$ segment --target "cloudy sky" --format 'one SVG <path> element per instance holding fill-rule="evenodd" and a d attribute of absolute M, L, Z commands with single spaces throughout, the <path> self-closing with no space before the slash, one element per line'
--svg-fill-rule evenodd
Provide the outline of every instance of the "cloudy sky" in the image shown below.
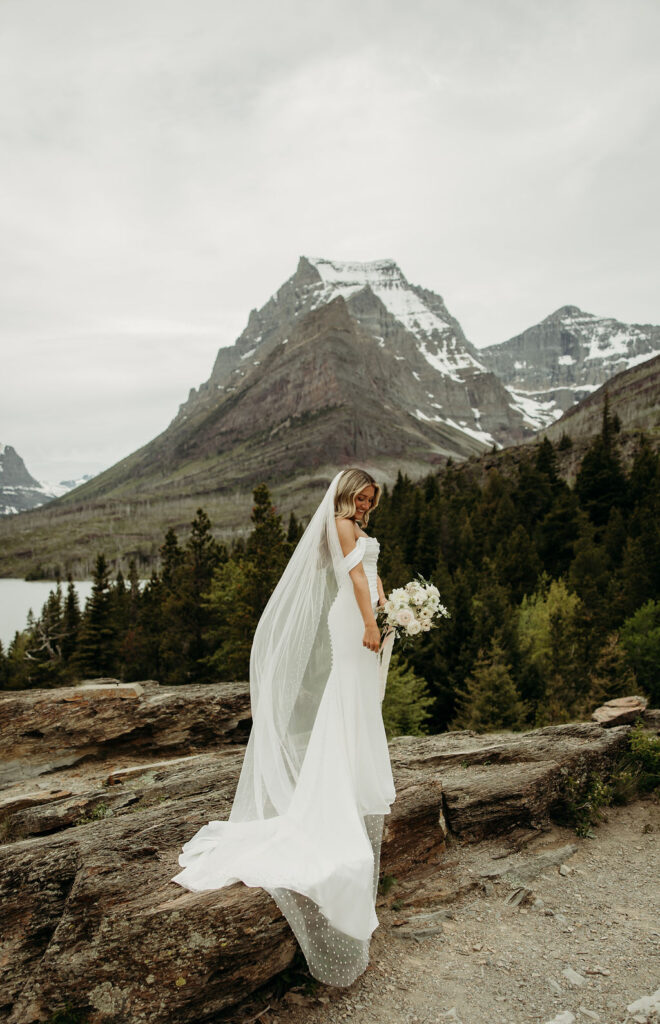
<path fill-rule="evenodd" d="M 653 0 L 336 0 L 0 0 L 0 347 L 0 441 L 14 445 L 37 478 L 54 480 L 104 468 L 150 439 L 168 424 L 190 389 L 208 377 L 218 347 L 233 343 L 250 313 L 294 271 L 299 254 L 361 260 L 394 257 L 410 281 L 438 291 L 476 346 L 507 339 L 567 302 L 626 321 L 660 323 L 657 182 L 660 178 L 659 86 L 660 4 Z"/>

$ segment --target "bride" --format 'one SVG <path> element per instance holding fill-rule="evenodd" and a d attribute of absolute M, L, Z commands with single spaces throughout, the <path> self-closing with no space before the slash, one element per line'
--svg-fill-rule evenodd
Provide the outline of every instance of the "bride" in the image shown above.
<path fill-rule="evenodd" d="M 209 821 L 183 847 L 179 859 L 182 870 L 171 880 L 192 891 L 215 889 L 240 882 L 267 890 L 286 917 L 304 953 L 311 974 L 325 984 L 349 986 L 367 967 L 371 934 L 378 924 L 375 908 L 384 814 L 389 813 L 395 794 L 381 710 L 386 665 L 379 656 L 380 634 L 374 611 L 385 599 L 377 568 L 379 543 L 363 531 L 381 491 L 369 473 L 353 468 L 337 473 L 297 546 L 260 619 L 254 636 L 250 661 L 252 727 L 229 821 Z"/>

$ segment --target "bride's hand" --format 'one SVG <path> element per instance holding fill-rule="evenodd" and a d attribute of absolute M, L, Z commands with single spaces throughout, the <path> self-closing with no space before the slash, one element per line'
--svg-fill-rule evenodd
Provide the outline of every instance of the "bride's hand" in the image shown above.
<path fill-rule="evenodd" d="M 378 625 L 374 623 L 373 625 L 366 626 L 365 629 L 363 639 L 363 646 L 376 653 L 379 651 L 381 638 L 380 631 Z"/>

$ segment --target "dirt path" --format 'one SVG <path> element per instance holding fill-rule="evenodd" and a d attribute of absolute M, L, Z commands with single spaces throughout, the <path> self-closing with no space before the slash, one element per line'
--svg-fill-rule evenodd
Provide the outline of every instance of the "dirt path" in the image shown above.
<path fill-rule="evenodd" d="M 269 999 L 266 1012 L 263 1002 L 243 1011 L 237 1021 L 258 1020 L 260 1024 L 400 1024 L 440 1024 L 452 1021 L 464 1024 L 516 1024 L 552 1021 L 559 1015 L 560 1024 L 660 1019 L 649 1015 L 628 1016 L 626 1006 L 660 988 L 660 805 L 650 800 L 611 810 L 592 839 L 579 839 L 568 829 L 554 828 L 542 833 L 452 848 L 448 853 L 455 865 L 442 875 L 444 889 L 464 892 L 450 903 L 439 895 L 413 896 L 395 884 L 379 906 L 380 927 L 374 935 L 370 967 L 354 985 L 344 990 L 320 987 L 312 998 L 294 990 L 281 1000 Z"/>

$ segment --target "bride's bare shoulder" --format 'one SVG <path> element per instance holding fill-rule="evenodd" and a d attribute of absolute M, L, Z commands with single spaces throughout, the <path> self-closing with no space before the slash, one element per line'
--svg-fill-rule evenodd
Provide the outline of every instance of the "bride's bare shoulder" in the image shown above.
<path fill-rule="evenodd" d="M 356 546 L 357 534 L 356 529 L 356 525 L 351 519 L 335 517 L 335 521 L 338 535 L 343 554 L 346 555 Z"/>
<path fill-rule="evenodd" d="M 352 520 L 342 517 L 336 517 L 335 520 L 338 534 L 341 540 L 354 538 L 358 535 L 356 531 L 356 525 Z"/>

